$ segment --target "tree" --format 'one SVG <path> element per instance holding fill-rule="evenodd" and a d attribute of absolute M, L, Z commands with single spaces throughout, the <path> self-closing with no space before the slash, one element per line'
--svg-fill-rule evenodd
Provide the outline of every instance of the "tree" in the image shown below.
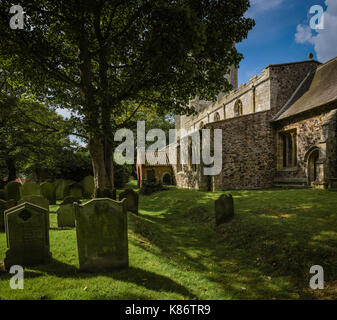
<path fill-rule="evenodd" d="M 167 0 L 80 0 L 55 1 L 47 0 L 31 0 L 24 8 L 26 13 L 24 30 L 12 30 L 8 27 L 10 0 L 3 0 L 0 5 L 0 26 L 3 31 L 0 40 L 0 53 L 16 71 L 16 75 L 37 95 L 71 109 L 77 113 L 77 134 L 87 138 L 94 171 L 96 197 L 109 196 L 114 186 L 112 153 L 113 133 L 120 124 L 118 120 L 124 112 L 125 102 L 135 101 L 134 110 L 122 125 L 126 125 L 142 106 L 149 105 L 160 112 L 192 113 L 186 106 L 189 100 L 196 95 L 211 99 L 220 91 L 226 91 L 231 87 L 225 77 L 231 65 L 238 65 L 243 56 L 236 51 L 234 44 L 244 39 L 254 24 L 253 20 L 242 17 L 249 6 L 249 0 L 196 1 L 188 0 L 171 1 Z"/>
<path fill-rule="evenodd" d="M 68 138 L 68 126 L 61 117 L 46 106 L 38 103 L 26 98 L 19 99 L 12 96 L 7 96 L 2 93 L 0 96 L 0 163 L 2 163 L 2 167 L 7 169 L 8 181 L 14 181 L 17 177 L 18 171 L 32 172 L 33 168 L 43 167 L 42 163 L 47 164 L 49 158 L 56 156 L 56 151 L 58 153 L 71 143 Z"/>

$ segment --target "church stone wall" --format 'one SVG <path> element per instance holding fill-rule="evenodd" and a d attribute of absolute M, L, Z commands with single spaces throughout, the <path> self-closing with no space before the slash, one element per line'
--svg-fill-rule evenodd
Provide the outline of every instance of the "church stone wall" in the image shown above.
<path fill-rule="evenodd" d="M 330 178 L 337 178 L 337 110 L 324 110 L 320 109 L 316 110 L 284 120 L 276 125 L 275 143 L 278 145 L 277 155 L 282 155 L 280 140 L 279 133 L 285 131 L 296 130 L 297 136 L 297 166 L 294 168 L 281 168 L 280 161 L 282 164 L 282 157 L 279 157 L 279 164 L 275 179 L 276 183 L 283 183 L 294 184 L 302 181 L 306 186 L 308 182 L 308 161 L 307 157 L 311 150 L 316 147 L 319 149 L 319 158 L 318 163 L 322 165 L 321 185 L 326 184 Z"/>
<path fill-rule="evenodd" d="M 270 117 L 270 111 L 267 111 L 253 114 L 245 115 L 215 123 L 208 125 L 213 129 L 222 129 L 223 158 L 222 167 L 222 171 L 219 175 L 212 178 L 213 190 L 246 189 L 255 189 L 272 187 L 275 173 L 275 147 L 273 137 L 273 129 L 269 121 Z"/>

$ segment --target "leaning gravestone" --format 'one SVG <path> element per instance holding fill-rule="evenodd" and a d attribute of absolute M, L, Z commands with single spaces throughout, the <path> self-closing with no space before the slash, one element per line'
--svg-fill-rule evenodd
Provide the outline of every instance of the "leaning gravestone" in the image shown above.
<path fill-rule="evenodd" d="M 25 203 L 5 211 L 5 223 L 7 243 L 7 247 L 6 256 L 4 262 L 6 269 L 9 270 L 12 265 L 28 266 L 46 263 L 51 259 L 49 238 L 48 219 L 48 211 L 42 208 L 29 203 Z"/>
<path fill-rule="evenodd" d="M 23 184 L 20 190 L 21 199 L 22 198 L 25 196 L 36 195 L 41 195 L 41 190 L 40 185 L 34 182 L 25 182 L 27 183 Z"/>
<path fill-rule="evenodd" d="M 44 198 L 48 199 L 49 203 L 49 204 L 54 205 L 56 204 L 56 190 L 54 184 L 50 182 L 45 182 L 40 185 L 41 189 L 41 193 Z"/>
<path fill-rule="evenodd" d="M 215 202 L 215 216 L 216 224 L 217 226 L 231 219 L 234 215 L 234 205 L 232 195 L 228 194 L 230 195 L 222 194 Z"/>
<path fill-rule="evenodd" d="M 73 204 L 64 204 L 66 205 L 61 205 L 57 211 L 57 218 L 58 226 L 59 228 L 66 227 L 75 227 L 75 209 Z"/>
<path fill-rule="evenodd" d="M 94 193 L 94 178 L 91 176 L 86 176 L 81 182 L 81 184 L 83 188 L 83 197 L 86 199 L 90 199 L 93 197 Z"/>
<path fill-rule="evenodd" d="M 18 200 L 19 202 L 20 196 L 20 189 L 22 186 L 21 184 L 15 181 L 11 181 L 13 182 L 10 182 L 6 185 L 5 190 L 6 191 L 8 200 L 9 200 L 13 199 L 16 204 Z"/>
<path fill-rule="evenodd" d="M 138 207 L 139 197 L 138 193 L 137 193 L 131 189 L 126 189 L 125 191 L 119 194 L 119 201 L 123 200 L 124 199 L 128 199 L 126 200 L 127 204 L 127 210 L 132 212 L 136 214 L 138 214 Z"/>
<path fill-rule="evenodd" d="M 127 213 L 126 200 L 119 202 L 106 198 L 92 200 L 83 205 L 75 204 L 76 229 L 80 270 L 91 272 L 108 271 L 116 269 L 128 267 L 128 241 L 127 218 Z"/>

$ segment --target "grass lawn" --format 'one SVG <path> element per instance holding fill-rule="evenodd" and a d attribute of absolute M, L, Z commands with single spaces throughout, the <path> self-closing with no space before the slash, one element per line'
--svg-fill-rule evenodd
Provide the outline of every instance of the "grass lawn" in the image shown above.
<path fill-rule="evenodd" d="M 235 218 L 225 225 L 215 228 L 213 216 L 214 201 L 222 192 L 209 193 L 171 188 L 173 189 L 140 198 L 140 217 L 129 213 L 129 247 L 130 269 L 103 274 L 91 274 L 79 272 L 75 230 L 57 230 L 56 214 L 51 213 L 51 226 L 50 235 L 53 258 L 51 264 L 25 269 L 25 290 L 11 290 L 9 286 L 10 275 L 0 272 L 0 299 L 266 299 L 337 299 L 337 193 L 321 190 L 286 190 L 232 191 L 235 203 Z M 323 266 L 325 274 L 325 290 L 314 290 L 309 289 L 310 267 L 317 264 Z M 5 257 L 5 234 L 0 232 L 0 260 Z M 55 212 L 58 206 L 52 206 L 51 211 Z"/>

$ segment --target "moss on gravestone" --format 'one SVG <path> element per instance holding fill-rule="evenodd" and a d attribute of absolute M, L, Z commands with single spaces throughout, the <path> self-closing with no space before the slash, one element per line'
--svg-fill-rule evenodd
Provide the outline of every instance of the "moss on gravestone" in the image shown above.
<path fill-rule="evenodd" d="M 64 204 L 66 205 L 61 205 L 57 211 L 57 220 L 58 226 L 59 228 L 66 227 L 75 227 L 75 209 L 73 205 L 74 204 Z"/>
<path fill-rule="evenodd" d="M 127 199 L 127 210 L 134 213 L 138 215 L 138 209 L 139 197 L 138 193 L 131 189 L 126 189 L 125 191 L 119 194 L 119 200 Z"/>
<path fill-rule="evenodd" d="M 7 195 L 8 200 L 9 200 L 13 199 L 16 204 L 18 200 L 19 202 L 20 196 L 20 190 L 22 186 L 21 184 L 15 181 L 12 181 L 7 184 L 5 188 Z"/>
<path fill-rule="evenodd" d="M 110 271 L 127 267 L 129 262 L 128 255 L 128 242 L 127 213 L 126 200 L 119 202 L 109 199 L 94 199 L 83 205 L 75 204 L 76 229 L 80 269 L 84 271 L 91 272 Z"/>
<path fill-rule="evenodd" d="M 54 182 L 56 189 L 56 199 L 59 200 L 63 200 L 66 195 L 65 192 L 67 186 L 74 183 L 74 181 L 70 180 L 59 179 Z"/>
<path fill-rule="evenodd" d="M 92 176 L 86 176 L 81 182 L 81 184 L 83 188 L 83 196 L 85 199 L 89 199 L 93 198 L 94 194 L 94 177 Z"/>
<path fill-rule="evenodd" d="M 50 251 L 49 230 L 49 214 L 47 210 L 29 203 L 25 203 L 5 211 L 5 216 L 7 247 L 6 256 L 4 262 L 6 270 L 9 270 L 12 265 L 28 266 L 46 263 L 50 261 L 51 255 Z"/>
<path fill-rule="evenodd" d="M 43 197 L 42 196 L 34 195 L 28 195 L 30 196 L 25 196 L 21 199 L 19 200 L 18 204 L 21 204 L 27 202 L 33 204 L 37 206 L 39 206 L 49 211 L 49 201 Z"/>
<path fill-rule="evenodd" d="M 48 200 L 50 205 L 55 205 L 56 203 L 56 189 L 54 184 L 49 182 L 45 182 L 40 185 L 41 189 L 41 192 L 42 196 Z"/>
<path fill-rule="evenodd" d="M 20 195 L 22 199 L 24 196 L 37 195 L 41 195 L 41 190 L 40 185 L 34 182 L 25 182 L 27 183 L 23 184 L 20 190 Z"/>

